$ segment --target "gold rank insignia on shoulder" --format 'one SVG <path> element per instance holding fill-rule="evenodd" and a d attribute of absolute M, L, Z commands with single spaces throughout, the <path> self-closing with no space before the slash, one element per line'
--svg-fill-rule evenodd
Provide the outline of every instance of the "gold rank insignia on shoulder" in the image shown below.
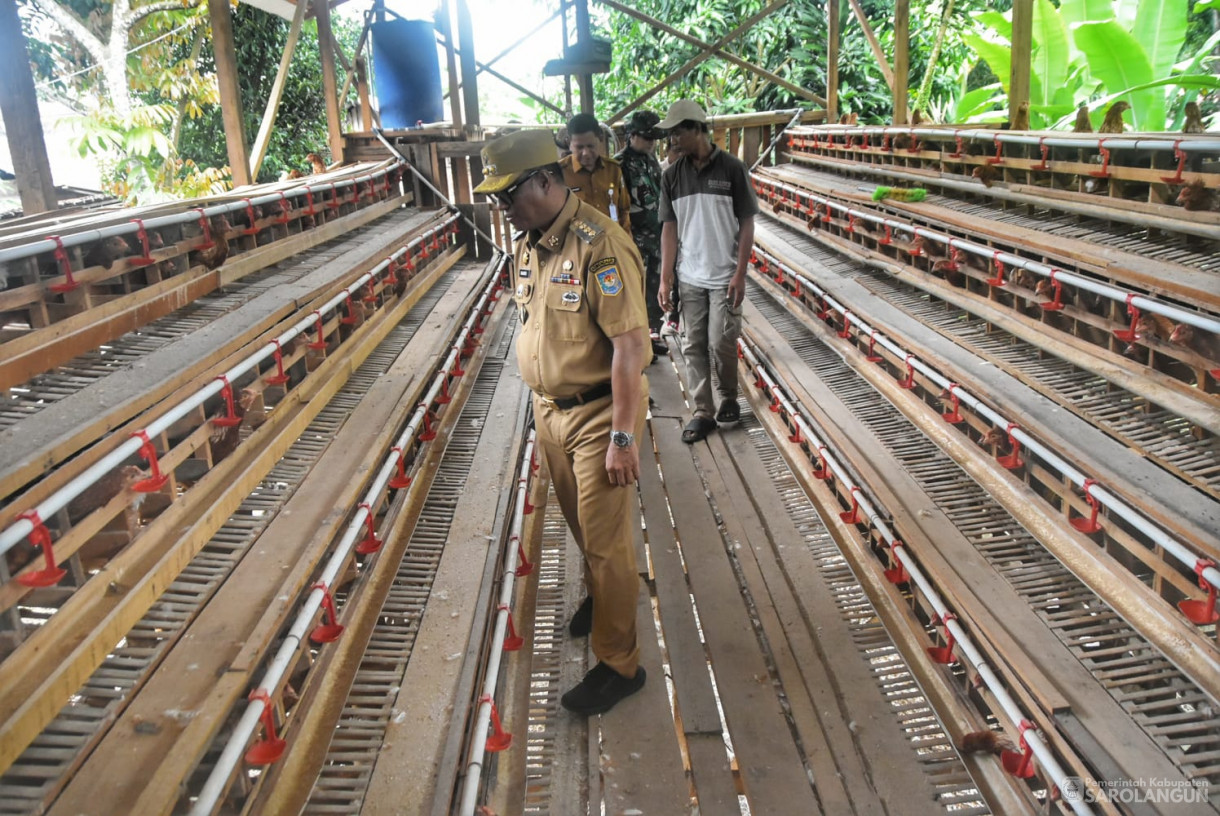
<path fill-rule="evenodd" d="M 571 223 L 571 230 L 585 242 L 591 244 L 598 237 L 603 234 L 604 230 L 600 227 L 580 219 L 573 219 Z"/>

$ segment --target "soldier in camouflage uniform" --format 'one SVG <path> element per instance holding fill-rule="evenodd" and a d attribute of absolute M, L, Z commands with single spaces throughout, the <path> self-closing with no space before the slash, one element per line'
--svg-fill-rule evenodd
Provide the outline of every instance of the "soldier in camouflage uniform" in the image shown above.
<path fill-rule="evenodd" d="M 661 231 L 658 215 L 660 192 L 661 170 L 655 155 L 656 139 L 662 135 L 656 127 L 660 117 L 651 111 L 637 111 L 627 123 L 628 145 L 615 158 L 619 162 L 631 201 L 630 218 L 632 236 L 644 262 L 645 272 L 645 298 L 648 309 L 648 323 L 653 336 L 654 355 L 667 354 L 668 348 L 657 336 L 664 322 L 664 314 L 659 305 L 657 296 L 660 280 L 660 241 Z"/>

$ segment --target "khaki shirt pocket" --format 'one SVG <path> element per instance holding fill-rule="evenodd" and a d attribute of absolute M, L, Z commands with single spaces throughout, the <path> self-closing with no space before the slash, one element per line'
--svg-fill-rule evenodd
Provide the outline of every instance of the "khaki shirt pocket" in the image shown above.
<path fill-rule="evenodd" d="M 563 341 L 582 342 L 588 336 L 589 312 L 582 287 L 576 286 L 554 285 L 549 287 L 546 296 L 546 306 L 548 318 L 547 334 L 554 339 Z"/>

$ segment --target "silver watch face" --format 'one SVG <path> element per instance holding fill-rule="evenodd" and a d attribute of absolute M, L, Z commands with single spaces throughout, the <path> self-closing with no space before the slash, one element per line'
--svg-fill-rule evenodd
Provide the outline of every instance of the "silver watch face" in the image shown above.
<path fill-rule="evenodd" d="M 612 431 L 611 436 L 611 441 L 615 446 L 623 448 L 630 446 L 633 440 L 632 435 L 622 431 Z"/>

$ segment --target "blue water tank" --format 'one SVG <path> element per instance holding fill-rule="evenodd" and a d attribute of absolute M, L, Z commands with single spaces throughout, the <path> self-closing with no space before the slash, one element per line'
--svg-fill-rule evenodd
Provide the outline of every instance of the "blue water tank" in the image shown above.
<path fill-rule="evenodd" d="M 382 128 L 388 130 L 414 128 L 423 123 L 439 122 L 443 119 L 442 91 L 435 30 L 432 21 L 395 19 L 374 23 L 370 26 L 372 39 L 374 79 Z"/>

